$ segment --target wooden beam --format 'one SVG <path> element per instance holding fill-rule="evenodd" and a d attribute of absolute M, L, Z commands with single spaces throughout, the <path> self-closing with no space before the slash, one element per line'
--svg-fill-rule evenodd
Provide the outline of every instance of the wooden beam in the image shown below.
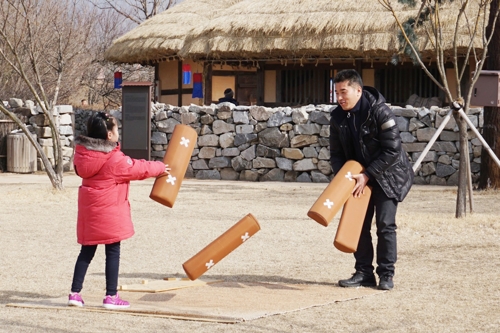
<path fill-rule="evenodd" d="M 183 73 L 182 72 L 182 67 L 183 63 L 180 59 L 178 62 L 178 105 L 179 107 L 182 106 L 182 91 L 181 93 L 182 87 L 182 77 Z"/>
<path fill-rule="evenodd" d="M 212 64 L 205 62 L 204 68 L 204 72 L 205 74 L 203 79 L 204 79 L 205 86 L 204 103 L 206 105 L 210 105 L 212 102 L 212 77 L 213 73 L 212 68 Z"/>
<path fill-rule="evenodd" d="M 264 63 L 260 61 L 259 66 L 257 69 L 257 96 L 257 105 L 263 105 L 264 101 L 264 86 L 265 82 Z"/>

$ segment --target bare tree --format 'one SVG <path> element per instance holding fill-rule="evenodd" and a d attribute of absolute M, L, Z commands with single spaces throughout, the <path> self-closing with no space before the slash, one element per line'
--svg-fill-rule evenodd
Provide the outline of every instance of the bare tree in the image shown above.
<path fill-rule="evenodd" d="M 107 10 L 111 10 L 119 14 L 137 25 L 148 19 L 169 8 L 176 4 L 180 0 L 88 0 L 93 4 L 100 9 Z"/>
<path fill-rule="evenodd" d="M 23 122 L 14 113 L 0 104 L 0 111 L 16 122 L 35 147 L 54 188 L 63 190 L 63 159 L 62 148 L 59 136 L 59 129 L 54 117 L 54 109 L 60 96 L 71 93 L 72 82 L 88 58 L 85 53 L 87 42 L 92 32 L 93 23 L 96 18 L 95 9 L 79 0 L 72 0 L 61 2 L 57 0 L 3 0 L 0 5 L 0 21 L 2 25 L 0 32 L 0 60 L 9 67 L 13 78 L 22 83 L 46 118 L 52 133 L 54 162 L 53 167 L 45 152 Z"/>
<path fill-rule="evenodd" d="M 486 58 L 488 46 L 492 38 L 492 33 L 487 33 L 486 29 L 488 8 L 492 2 L 498 2 L 498 0 L 476 0 L 472 3 L 468 0 L 398 0 L 398 2 L 411 6 L 415 6 L 420 2 L 420 9 L 416 17 L 403 22 L 400 18 L 391 0 L 379 0 L 380 4 L 393 15 L 400 31 L 404 47 L 402 52 L 411 57 L 444 93 L 454 109 L 453 115 L 459 128 L 460 157 L 459 166 L 459 175 L 456 208 L 456 218 L 465 216 L 466 208 L 467 188 L 469 188 L 469 194 L 472 204 L 472 194 L 470 177 L 470 167 L 467 131 L 467 124 L 456 108 L 457 105 L 462 106 L 466 114 L 469 110 L 472 88 L 477 80 Z M 418 37 L 415 30 L 420 30 L 428 38 L 434 49 L 434 59 L 439 72 L 439 78 L 433 76 L 422 59 L 421 53 L 418 47 Z M 443 33 L 444 27 L 442 21 L 442 8 L 450 3 L 455 3 L 456 12 L 454 30 L 452 36 Z M 445 65 L 447 61 L 447 46 L 451 45 L 452 50 L 450 55 L 454 70 L 454 79 L 457 83 L 456 99 L 454 98 L 448 82 Z M 459 35 L 464 32 L 459 30 L 464 26 L 468 28 L 467 33 L 469 39 L 467 48 L 459 52 L 458 43 Z M 470 58 L 476 62 L 476 69 L 468 83 L 466 73 Z M 496 22 L 499 13 L 498 6 L 493 19 L 493 27 Z M 478 52 L 475 45 L 477 41 L 481 44 L 478 48 L 483 51 Z M 466 83 L 467 89 L 462 92 L 462 83 Z M 469 10 L 472 5 L 475 11 Z"/>
<path fill-rule="evenodd" d="M 492 42 L 489 44 L 488 55 L 485 65 L 485 69 L 492 70 L 500 70 L 500 22 L 495 20 L 495 14 L 499 9 L 499 1 L 491 1 L 489 20 L 487 30 L 487 34 L 493 33 Z M 483 129 L 483 136 L 490 146 L 494 149 L 497 156 L 500 156 L 500 109 L 497 107 L 484 107 L 484 121 L 485 125 Z M 483 149 L 481 155 L 481 163 L 480 176 L 478 189 L 500 189 L 500 169 L 496 166 L 494 161 L 489 155 L 487 150 Z"/>

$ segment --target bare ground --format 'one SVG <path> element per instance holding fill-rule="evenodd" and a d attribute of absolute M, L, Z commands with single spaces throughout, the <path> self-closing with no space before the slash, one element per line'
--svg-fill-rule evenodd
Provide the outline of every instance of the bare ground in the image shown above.
<path fill-rule="evenodd" d="M 399 260 L 397 264 L 394 290 L 386 293 L 232 325 L 135 316 L 125 314 L 25 309 L 6 307 L 7 303 L 63 296 L 69 292 L 74 262 L 79 250 L 75 235 L 77 189 L 80 179 L 71 173 L 65 176 L 66 191 L 54 193 L 46 174 L 22 175 L 3 173 L 0 177 L 0 332 L 194 332 L 498 332 L 500 325 L 500 224 L 498 210 L 499 192 L 491 191 L 474 193 L 475 212 L 462 219 L 454 219 L 456 190 L 448 187 L 414 186 L 406 200 L 399 206 L 398 217 Z M 352 274 L 354 261 L 352 255 L 341 253 L 332 246 L 338 217 L 326 228 L 309 219 L 306 213 L 327 184 L 281 183 L 261 183 L 185 180 L 174 208 L 166 208 L 148 198 L 153 180 L 132 183 L 130 195 L 136 235 L 122 244 L 120 284 L 138 283 L 143 279 L 160 279 L 168 276 L 184 277 L 181 264 L 248 213 L 253 213 L 263 228 L 246 244 L 235 251 L 206 273 L 204 277 L 244 282 L 333 283 Z M 100 248 L 88 272 L 83 290 L 104 290 L 104 251 Z"/>

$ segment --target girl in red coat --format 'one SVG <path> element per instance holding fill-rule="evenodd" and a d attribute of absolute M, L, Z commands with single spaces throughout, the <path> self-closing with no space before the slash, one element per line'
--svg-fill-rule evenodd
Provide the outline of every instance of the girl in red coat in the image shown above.
<path fill-rule="evenodd" d="M 106 264 L 105 270 L 106 282 L 106 295 L 103 301 L 103 306 L 108 309 L 120 309 L 130 307 L 129 302 L 122 300 L 117 293 L 120 251 L 120 242 L 131 237 L 134 233 L 130 210 L 130 204 L 128 200 L 129 186 L 131 180 L 140 180 L 150 177 L 155 177 L 170 171 L 169 167 L 161 162 L 132 159 L 121 152 L 120 148 L 117 122 L 114 118 L 103 112 L 97 112 L 90 117 L 87 124 L 87 136 L 80 136 L 75 140 L 76 146 L 74 161 L 75 171 L 82 179 L 82 184 L 79 188 L 78 202 L 77 239 L 82 248 L 76 262 L 68 305 L 75 306 L 83 306 L 84 302 L 80 294 L 88 267 L 94 256 L 98 244 L 105 244 Z"/>

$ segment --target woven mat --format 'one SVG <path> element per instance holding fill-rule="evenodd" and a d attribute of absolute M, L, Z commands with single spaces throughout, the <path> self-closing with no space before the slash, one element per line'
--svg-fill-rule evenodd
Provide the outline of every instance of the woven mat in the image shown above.
<path fill-rule="evenodd" d="M 175 289 L 159 292 L 120 291 L 120 296 L 131 303 L 131 307 L 119 312 L 134 315 L 164 317 L 191 320 L 233 323 L 252 320 L 273 315 L 281 314 L 334 303 L 351 300 L 377 294 L 383 292 L 372 288 L 342 288 L 332 284 L 304 284 L 264 283 L 213 282 L 205 284 L 195 284 L 190 288 Z M 67 295 L 60 297 L 27 302 L 13 303 L 6 305 L 12 307 L 52 309 L 75 311 L 90 311 L 105 312 L 112 311 L 102 308 L 102 294 L 94 295 L 83 292 L 82 296 L 86 302 L 83 308 L 67 307 Z M 163 284 L 168 281 L 152 281 L 151 284 Z"/>

